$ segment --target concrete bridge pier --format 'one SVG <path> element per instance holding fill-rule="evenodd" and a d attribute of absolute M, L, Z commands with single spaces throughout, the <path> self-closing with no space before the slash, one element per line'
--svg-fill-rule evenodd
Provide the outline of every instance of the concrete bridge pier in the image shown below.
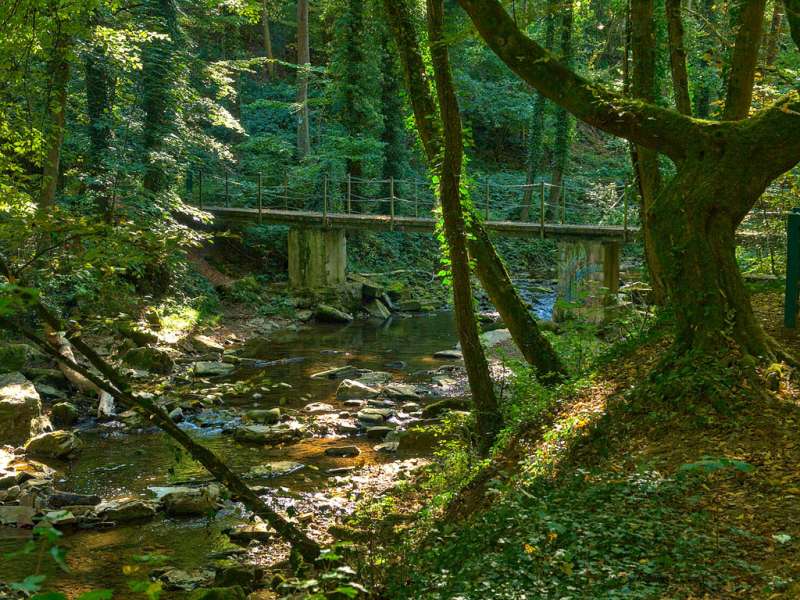
<path fill-rule="evenodd" d="M 342 287 L 346 281 L 345 272 L 347 259 L 345 230 L 341 229 L 291 228 L 288 234 L 288 266 L 290 287 L 295 290 L 317 291 Z"/>
<path fill-rule="evenodd" d="M 620 243 L 615 241 L 599 242 L 573 241 L 559 243 L 558 281 L 557 291 L 559 300 L 554 310 L 554 320 L 563 320 L 573 315 L 593 322 L 603 322 L 608 316 L 607 308 L 614 304 L 619 287 Z"/>

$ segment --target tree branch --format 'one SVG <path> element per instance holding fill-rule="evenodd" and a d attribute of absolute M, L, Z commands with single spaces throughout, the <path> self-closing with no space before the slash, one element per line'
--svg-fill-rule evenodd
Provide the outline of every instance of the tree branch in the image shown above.
<path fill-rule="evenodd" d="M 590 125 L 667 155 L 678 162 L 687 155 L 687 146 L 702 132 L 702 128 L 694 121 L 678 112 L 632 99 L 627 99 L 583 78 L 557 61 L 551 54 L 521 32 L 498 0 L 458 0 L 460 4 L 469 15 L 479 33 L 490 47 L 515 73 L 550 99 Z"/>
<path fill-rule="evenodd" d="M 691 116 L 691 106 L 686 59 L 686 51 L 684 45 L 684 31 L 681 13 L 681 0 L 666 0 L 666 10 L 670 55 L 670 66 L 677 110 L 685 115 Z"/>

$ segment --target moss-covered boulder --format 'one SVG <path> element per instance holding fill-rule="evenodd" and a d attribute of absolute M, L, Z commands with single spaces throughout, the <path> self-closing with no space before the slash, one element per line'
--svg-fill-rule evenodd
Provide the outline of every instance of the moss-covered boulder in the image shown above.
<path fill-rule="evenodd" d="M 0 445 L 6 444 L 15 446 L 24 442 L 31 436 L 33 424 L 41 415 L 41 399 L 33 384 L 20 373 L 16 372 L 0 375 Z"/>
<path fill-rule="evenodd" d="M 82 442 L 74 433 L 62 430 L 57 431 L 42 433 L 30 439 L 25 445 L 25 449 L 29 454 L 45 458 L 67 458 L 76 454 L 82 448 Z"/>
<path fill-rule="evenodd" d="M 146 371 L 159 374 L 167 374 L 171 373 L 174 367 L 174 362 L 170 356 L 166 351 L 157 348 L 149 347 L 140 347 L 129 350 L 123 355 L 122 359 L 125 364 L 135 369 Z"/>
<path fill-rule="evenodd" d="M 76 423 L 79 417 L 79 412 L 77 408 L 74 404 L 67 402 L 61 402 L 52 406 L 51 411 L 51 420 L 55 426 L 62 427 L 69 427 Z"/>

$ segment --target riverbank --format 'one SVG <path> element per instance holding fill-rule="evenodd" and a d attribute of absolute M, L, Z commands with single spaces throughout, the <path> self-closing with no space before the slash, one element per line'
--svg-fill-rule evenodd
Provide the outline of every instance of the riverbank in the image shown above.
<path fill-rule="evenodd" d="M 716 372 L 704 365 L 694 395 L 676 404 L 658 399 L 659 388 L 647 385 L 646 373 L 666 354 L 670 340 L 666 329 L 657 328 L 634 344 L 627 344 L 596 364 L 591 376 L 545 396 L 536 388 L 523 388 L 512 406 L 525 402 L 529 411 L 501 444 L 487 467 L 471 461 L 464 445 L 450 445 L 414 482 L 362 511 L 363 516 L 378 511 L 385 517 L 377 529 L 358 519 L 350 521 L 352 539 L 370 539 L 371 559 L 362 567 L 367 580 L 388 598 L 520 598 L 559 597 L 602 598 L 796 598 L 800 592 L 798 505 L 800 394 L 787 369 L 775 366 L 760 373 L 765 389 L 754 389 L 748 377 L 715 380 Z M 764 327 L 795 353 L 800 350 L 796 335 L 780 329 L 780 292 L 757 293 L 753 303 Z M 676 380 L 690 376 L 675 372 Z"/>

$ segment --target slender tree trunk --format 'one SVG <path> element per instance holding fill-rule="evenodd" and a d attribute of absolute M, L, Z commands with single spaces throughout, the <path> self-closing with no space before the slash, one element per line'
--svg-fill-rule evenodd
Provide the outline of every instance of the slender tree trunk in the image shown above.
<path fill-rule="evenodd" d="M 521 213 L 521 220 L 527 222 L 530 218 L 530 211 L 533 193 L 533 185 L 540 169 L 544 154 L 544 132 L 548 101 L 540 92 L 534 91 L 535 96 L 531 121 L 526 170 L 526 182 L 527 186 L 524 192 Z M 548 0 L 545 28 L 545 49 L 552 50 L 555 34 L 555 14 L 557 7 L 555 0 Z"/>
<path fill-rule="evenodd" d="M 309 75 L 308 70 L 310 65 L 309 28 L 309 0 L 297 0 L 297 62 L 298 66 L 297 95 L 297 148 L 298 158 L 303 159 L 310 151 L 310 132 L 308 98 Z"/>
<path fill-rule="evenodd" d="M 556 131 L 554 147 L 554 158 L 552 184 L 547 212 L 551 215 L 556 215 L 562 193 L 562 187 L 569 157 L 572 125 L 573 117 L 562 107 L 558 107 L 556 113 Z M 561 61 L 571 69 L 573 62 L 572 32 L 573 28 L 573 0 L 567 0 L 562 7 L 561 52 Z"/>
<path fill-rule="evenodd" d="M 782 30 L 783 20 L 783 3 L 779 0 L 775 0 L 771 22 L 770 29 L 768 36 L 765 57 L 765 65 L 770 68 L 776 60 L 779 48 L 779 43 Z"/>
<path fill-rule="evenodd" d="M 429 33 L 432 60 L 443 126 L 444 142 L 444 154 L 440 173 L 440 194 L 445 232 L 450 258 L 456 320 L 469 382 L 475 408 L 480 451 L 484 455 L 488 453 L 501 426 L 502 422 L 487 361 L 481 344 L 474 310 L 473 297 L 470 281 L 470 272 L 466 228 L 462 209 L 460 177 L 463 157 L 461 122 L 459 109 L 451 77 L 448 52 L 443 33 L 444 6 L 442 0 L 427 0 Z"/>
<path fill-rule="evenodd" d="M 713 59 L 715 49 L 710 35 L 706 34 L 699 37 L 700 51 L 696 69 L 697 73 L 694 98 L 695 104 L 694 114 L 699 118 L 709 118 L 711 111 L 711 103 L 715 98 L 716 76 L 714 72 Z M 704 17 L 712 27 L 716 26 L 718 12 L 714 10 L 714 0 L 698 0 L 698 10 L 702 11 Z"/>
<path fill-rule="evenodd" d="M 110 148 L 111 132 L 111 102 L 113 81 L 110 75 L 108 61 L 103 48 L 97 44 L 93 44 L 88 50 L 84 61 L 89 144 L 88 165 L 91 182 L 89 186 L 97 211 L 106 222 L 110 223 L 113 217 L 112 194 L 107 187 L 110 183 L 104 178 L 107 173 L 106 160 Z M 92 21 L 96 27 L 99 23 L 99 17 L 96 12 Z"/>
<path fill-rule="evenodd" d="M 561 381 L 567 372 L 560 359 L 550 343 L 541 332 L 528 307 L 519 295 L 512 282 L 503 261 L 498 255 L 478 215 L 473 212 L 468 217 L 469 236 L 468 241 L 470 255 L 474 258 L 475 272 L 527 362 L 535 368 L 540 377 L 549 381 Z M 443 149 L 442 135 L 439 124 L 437 103 L 426 76 L 425 62 L 421 51 L 408 0 L 384 0 L 385 11 L 400 55 L 404 78 L 414 114 L 416 126 L 429 167 L 434 170 Z"/>
<path fill-rule="evenodd" d="M 262 12 L 263 43 L 267 61 L 268 61 L 265 66 L 265 74 L 268 74 L 270 78 L 274 78 L 275 74 L 275 67 L 270 28 L 269 10 L 270 0 L 263 0 Z"/>
<path fill-rule="evenodd" d="M 633 96 L 652 102 L 655 98 L 656 74 L 656 55 L 654 5 L 654 0 L 633 0 L 630 10 L 631 30 L 631 46 L 633 67 L 631 91 Z M 660 190 L 661 178 L 657 152 L 648 148 L 631 145 L 633 167 L 637 176 L 640 202 L 640 214 L 645 255 L 655 302 L 662 305 L 666 299 L 659 261 L 654 249 L 648 226 L 650 211 Z"/>
<path fill-rule="evenodd" d="M 52 90 L 46 109 L 48 116 L 48 131 L 45 139 L 46 143 L 46 152 L 43 167 L 43 174 L 38 203 L 40 210 L 46 210 L 54 204 L 60 170 L 61 152 L 64 136 L 67 101 L 67 89 L 70 73 L 70 67 L 68 59 L 69 41 L 65 33 L 61 32 L 61 24 L 59 20 L 48 69 L 51 80 Z"/>

